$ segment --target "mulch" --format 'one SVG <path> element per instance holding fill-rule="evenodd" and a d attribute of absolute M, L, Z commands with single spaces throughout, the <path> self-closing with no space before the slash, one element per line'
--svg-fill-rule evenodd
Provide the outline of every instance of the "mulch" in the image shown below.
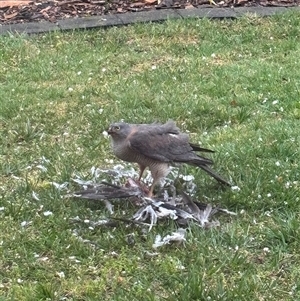
<path fill-rule="evenodd" d="M 0 0 L 0 25 L 9 24 L 33 22 L 48 21 L 53 23 L 57 23 L 57 20 L 100 15 L 115 14 L 120 14 L 128 12 L 134 12 L 154 10 L 169 8 L 177 9 L 182 8 L 188 9 L 192 8 L 209 7 L 227 7 L 250 6 L 267 6 L 288 7 L 300 5 L 300 0 L 214 0 L 136 0 L 36 0 L 32 1 L 28 0 L 10 0 L 8 1 Z"/>

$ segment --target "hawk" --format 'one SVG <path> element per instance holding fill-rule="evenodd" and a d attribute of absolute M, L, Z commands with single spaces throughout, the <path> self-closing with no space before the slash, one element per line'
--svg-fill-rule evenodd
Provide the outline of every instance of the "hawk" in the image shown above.
<path fill-rule="evenodd" d="M 119 158 L 124 161 L 138 163 L 140 170 L 139 177 L 139 181 L 141 180 L 144 170 L 148 167 L 151 173 L 153 180 L 148 196 L 152 196 L 155 185 L 159 183 L 161 179 L 167 176 L 170 170 L 169 165 L 176 163 L 184 163 L 198 167 L 202 169 L 221 183 L 230 186 L 232 185 L 209 167 L 214 162 L 207 158 L 200 156 L 195 152 L 212 152 L 214 151 L 199 146 L 190 142 L 188 134 L 182 133 L 176 125 L 174 121 L 169 121 L 164 124 L 157 123 L 149 124 L 130 124 L 122 122 L 111 124 L 107 132 L 111 137 L 113 153 Z"/>

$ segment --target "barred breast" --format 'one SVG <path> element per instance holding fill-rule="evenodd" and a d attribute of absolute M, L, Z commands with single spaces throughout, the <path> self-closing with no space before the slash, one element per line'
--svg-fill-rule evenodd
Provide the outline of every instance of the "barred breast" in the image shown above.
<path fill-rule="evenodd" d="M 159 177 L 163 177 L 168 174 L 169 168 L 169 164 L 160 162 L 145 156 L 120 143 L 112 143 L 114 154 L 120 159 L 129 162 L 134 162 L 149 168 L 153 176 Z"/>
<path fill-rule="evenodd" d="M 135 151 L 128 147 L 128 145 L 125 145 L 121 143 L 114 143 L 113 141 L 112 145 L 114 154 L 120 159 L 129 162 L 135 162 L 142 165 L 147 166 L 148 166 L 154 161 L 150 158 L 148 158 L 141 154 Z"/>
<path fill-rule="evenodd" d="M 151 172 L 151 174 L 154 180 L 155 179 L 159 180 L 162 178 L 164 178 L 169 174 L 170 170 L 169 165 L 168 163 L 164 163 L 156 161 L 153 161 L 152 163 L 148 165 Z"/>

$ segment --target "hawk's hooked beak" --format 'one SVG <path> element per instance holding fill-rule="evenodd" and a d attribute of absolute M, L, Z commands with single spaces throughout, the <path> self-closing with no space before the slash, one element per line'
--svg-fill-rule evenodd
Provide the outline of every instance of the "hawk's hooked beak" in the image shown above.
<path fill-rule="evenodd" d="M 107 131 L 107 132 L 110 136 L 113 132 L 112 127 L 109 127 Z"/>

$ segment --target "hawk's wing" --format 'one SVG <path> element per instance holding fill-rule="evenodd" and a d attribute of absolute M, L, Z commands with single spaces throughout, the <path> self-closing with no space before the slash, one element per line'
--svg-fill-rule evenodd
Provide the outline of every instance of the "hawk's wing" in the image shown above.
<path fill-rule="evenodd" d="M 193 152 L 194 146 L 189 144 L 189 139 L 188 134 L 180 133 L 174 122 L 167 122 L 166 124 L 160 125 L 156 125 L 154 124 L 149 126 L 143 125 L 138 126 L 127 139 L 130 146 L 133 150 L 149 158 L 163 162 L 173 162 L 192 163 L 196 160 L 198 164 L 202 162 L 204 164 L 213 164 L 211 160 L 198 156 Z"/>

